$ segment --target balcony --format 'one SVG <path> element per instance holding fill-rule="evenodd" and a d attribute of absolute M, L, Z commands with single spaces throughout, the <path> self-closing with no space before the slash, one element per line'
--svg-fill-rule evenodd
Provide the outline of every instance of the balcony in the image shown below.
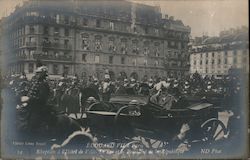
<path fill-rule="evenodd" d="M 45 48 L 52 48 L 56 49 L 71 50 L 72 48 L 72 46 L 68 44 L 53 43 L 49 42 L 46 42 L 42 43 L 42 46 Z"/>
<path fill-rule="evenodd" d="M 26 46 L 29 47 L 36 47 L 37 45 L 37 43 L 35 42 L 26 42 Z"/>
<path fill-rule="evenodd" d="M 58 61 L 72 61 L 72 56 L 60 55 L 50 55 L 38 54 L 34 54 L 33 57 L 35 59 L 49 60 Z"/>
<path fill-rule="evenodd" d="M 218 46 L 219 47 L 206 46 L 199 48 L 195 48 L 190 51 L 194 53 L 205 52 L 217 51 L 226 50 L 231 50 L 238 49 L 247 48 L 250 46 L 247 44 L 242 43 L 238 44 L 230 44 Z"/>

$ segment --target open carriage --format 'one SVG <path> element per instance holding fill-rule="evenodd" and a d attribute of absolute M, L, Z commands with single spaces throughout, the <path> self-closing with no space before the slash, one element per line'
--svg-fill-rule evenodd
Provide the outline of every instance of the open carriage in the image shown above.
<path fill-rule="evenodd" d="M 219 108 L 209 103 L 197 103 L 186 106 L 178 107 L 172 107 L 171 109 L 167 110 L 160 106 L 151 102 L 148 97 L 142 96 L 117 95 L 112 97 L 109 102 L 98 102 L 91 105 L 86 113 L 87 117 L 84 124 L 91 128 L 90 129 L 92 134 L 97 138 L 100 143 L 113 142 L 126 144 L 121 148 L 119 148 L 121 155 L 133 146 L 137 145 L 141 147 L 134 147 L 138 149 L 140 148 L 155 149 L 159 151 L 159 149 L 176 149 L 181 143 L 185 143 L 190 146 L 194 146 L 197 144 L 204 144 L 209 145 L 221 138 L 228 132 L 225 126 L 218 118 L 218 110 Z M 130 101 L 135 101 L 139 102 L 135 105 L 131 105 Z"/>

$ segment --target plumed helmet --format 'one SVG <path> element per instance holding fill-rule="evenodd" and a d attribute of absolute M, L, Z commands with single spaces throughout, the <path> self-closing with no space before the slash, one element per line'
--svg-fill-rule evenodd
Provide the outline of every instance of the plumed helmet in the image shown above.
<path fill-rule="evenodd" d="M 46 74 L 48 72 L 48 68 L 45 66 L 40 66 L 42 67 L 38 67 L 35 71 L 37 73 L 45 72 Z"/>

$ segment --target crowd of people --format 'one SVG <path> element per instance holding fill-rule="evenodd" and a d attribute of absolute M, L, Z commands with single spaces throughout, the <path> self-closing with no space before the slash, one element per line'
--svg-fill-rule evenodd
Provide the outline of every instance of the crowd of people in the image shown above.
<path fill-rule="evenodd" d="M 228 100 L 232 100 L 232 97 L 236 97 L 241 93 L 242 89 L 241 78 L 236 76 L 225 76 L 218 79 L 211 77 L 203 77 L 197 73 L 194 74 L 182 79 L 178 79 L 173 77 L 166 78 L 156 77 L 149 78 L 145 77 L 140 81 L 132 77 L 127 78 L 111 79 L 108 73 L 101 80 L 91 76 L 87 79 L 81 79 L 76 75 L 72 77 L 68 77 L 65 75 L 56 80 L 52 80 L 47 73 L 46 67 L 38 68 L 34 77 L 29 81 L 24 73 L 17 75 L 12 75 L 3 79 L 15 93 L 17 97 L 28 96 L 28 97 L 32 96 L 43 100 L 39 103 L 42 104 L 46 102 L 57 107 L 62 111 L 70 113 L 81 112 L 84 101 L 80 100 L 83 93 L 81 91 L 86 88 L 90 88 L 96 96 L 92 96 L 89 98 L 102 101 L 109 101 L 113 94 L 125 94 L 133 96 L 138 95 L 151 96 L 151 101 L 167 108 L 172 107 L 172 103 L 184 97 L 198 97 L 202 98 L 211 97 L 220 97 L 219 102 L 230 104 Z M 37 83 L 41 82 L 45 83 L 42 89 L 37 89 Z M 42 77 L 40 81 L 38 77 Z"/>
<path fill-rule="evenodd" d="M 89 88 L 93 89 L 100 98 L 101 101 L 109 101 L 113 94 L 126 94 L 131 96 L 136 95 L 151 96 L 163 93 L 173 96 L 176 99 L 183 96 L 193 96 L 200 95 L 198 96 L 208 97 L 214 95 L 218 96 L 222 98 L 233 97 L 237 96 L 242 90 L 242 83 L 240 77 L 234 76 L 224 76 L 219 79 L 213 77 L 203 77 L 197 73 L 182 79 L 172 78 L 174 77 L 169 78 L 155 77 L 149 78 L 145 77 L 140 81 L 132 77 L 127 78 L 127 77 L 116 79 L 111 79 L 109 75 L 105 74 L 104 78 L 100 80 L 92 76 L 87 79 L 81 79 L 76 75 L 72 77 L 68 77 L 65 75 L 56 80 L 52 80 L 47 74 L 46 67 L 43 67 L 44 71 L 38 68 L 34 77 L 30 80 L 27 79 L 25 73 L 13 75 L 4 78 L 4 80 L 8 85 L 15 93 L 17 97 L 25 96 L 29 94 L 29 90 L 34 86 L 36 75 L 42 73 L 43 81 L 46 81 L 47 86 L 46 90 L 40 91 L 42 92 L 40 96 L 44 97 L 44 99 L 48 99 L 49 103 L 56 105 L 60 105 L 61 97 L 63 95 L 71 95 L 74 97 L 76 102 L 79 98 L 80 90 L 85 88 Z M 79 105 L 82 105 L 80 101 L 78 101 Z"/>
<path fill-rule="evenodd" d="M 101 80 L 91 76 L 87 79 L 80 78 L 76 75 L 72 77 L 63 76 L 56 80 L 51 78 L 48 74 L 48 69 L 44 66 L 39 66 L 35 72 L 34 76 L 29 80 L 24 73 L 17 75 L 13 75 L 3 78 L 4 88 L 8 89 L 15 97 L 17 114 L 17 122 L 20 124 L 16 125 L 23 130 L 31 129 L 42 128 L 44 122 L 49 123 L 54 122 L 55 115 L 59 112 L 75 115 L 75 118 L 82 118 L 77 116 L 79 112 L 82 115 L 88 108 L 89 104 L 92 104 L 96 102 L 107 102 L 115 95 L 128 95 L 132 97 L 139 96 L 147 97 L 151 103 L 157 104 L 167 111 L 174 106 L 185 107 L 192 101 L 198 102 L 205 101 L 224 107 L 225 110 L 232 110 L 237 116 L 237 112 L 243 110 L 238 108 L 239 102 L 243 100 L 241 98 L 243 93 L 242 84 L 242 77 L 234 75 L 228 75 L 218 79 L 211 77 L 203 77 L 197 73 L 194 74 L 181 79 L 170 77 L 166 78 L 158 77 L 149 78 L 145 77 L 140 81 L 132 77 L 127 78 L 111 79 L 107 73 Z M 131 114 L 136 115 L 140 115 L 140 111 L 135 110 L 131 110 Z M 130 105 L 139 104 L 133 97 Z"/>

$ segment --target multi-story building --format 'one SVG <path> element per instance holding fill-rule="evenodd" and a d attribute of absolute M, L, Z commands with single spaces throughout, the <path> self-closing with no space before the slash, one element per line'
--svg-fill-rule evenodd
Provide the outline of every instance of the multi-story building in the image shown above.
<path fill-rule="evenodd" d="M 3 52 L 2 54 L 3 46 L 3 44 L 2 37 L 3 39 L 2 34 L 3 34 L 2 27 L 2 20 L 0 20 L 0 77 L 2 75 L 3 61 L 3 54 L 2 56 Z"/>
<path fill-rule="evenodd" d="M 59 3 L 56 1 L 43 1 L 37 0 L 25 2 L 23 6 L 18 8 L 9 16 L 3 19 L 3 23 L 5 47 L 3 51 L 7 62 L 6 67 L 9 72 L 21 72 L 32 73 L 36 67 L 36 62 L 39 60 L 49 68 L 49 74 L 54 75 L 60 75 L 64 73 L 71 75 L 76 73 L 80 76 L 86 76 L 93 75 L 101 79 L 107 70 L 112 77 L 117 76 L 121 74 L 140 78 L 144 76 L 181 76 L 187 74 L 189 70 L 189 54 L 187 46 L 189 39 L 190 27 L 186 26 L 180 21 L 166 15 L 163 19 L 158 7 L 151 6 L 124 1 L 112 1 L 112 3 L 103 1 L 82 1 L 78 0 Z"/>
<path fill-rule="evenodd" d="M 242 69 L 245 73 L 249 73 L 249 46 L 248 27 L 243 27 L 238 29 L 233 29 L 226 31 L 221 32 L 219 37 L 198 37 L 193 41 L 193 45 L 191 50 L 190 61 L 191 67 L 190 69 L 191 73 L 198 72 L 204 76 L 206 75 L 210 76 L 214 75 L 218 76 L 222 75 L 226 75 L 230 69 Z"/>

